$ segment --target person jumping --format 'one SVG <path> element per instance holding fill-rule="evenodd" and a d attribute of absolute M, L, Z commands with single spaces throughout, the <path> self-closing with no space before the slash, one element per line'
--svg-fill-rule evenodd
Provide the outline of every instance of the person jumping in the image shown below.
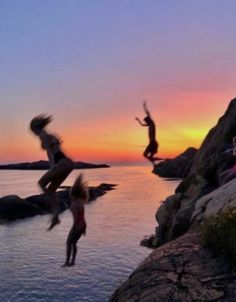
<path fill-rule="evenodd" d="M 144 123 L 137 117 L 135 118 L 139 123 L 142 126 L 148 127 L 148 131 L 149 143 L 145 150 L 144 151 L 143 156 L 153 163 L 155 163 L 153 162 L 159 158 L 154 157 L 158 150 L 158 143 L 156 139 L 156 129 L 155 124 L 152 118 L 151 117 L 150 113 L 147 108 L 146 101 L 143 102 L 143 106 L 145 113 L 148 115 L 143 119 Z"/>

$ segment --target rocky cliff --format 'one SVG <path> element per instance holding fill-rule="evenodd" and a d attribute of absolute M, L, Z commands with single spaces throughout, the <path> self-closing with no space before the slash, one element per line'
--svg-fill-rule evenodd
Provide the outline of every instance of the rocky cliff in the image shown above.
<path fill-rule="evenodd" d="M 167 198 L 163 203 L 156 213 L 156 217 L 159 227 L 158 232 L 158 236 L 161 244 L 165 243 L 182 235 L 189 229 L 191 217 L 197 200 L 204 195 L 216 189 L 219 185 L 219 174 L 227 168 L 231 166 L 235 163 L 235 159 L 232 154 L 232 152 L 227 152 L 228 149 L 232 147 L 232 139 L 236 134 L 236 98 L 230 102 L 228 109 L 219 120 L 216 126 L 210 130 L 196 154 L 188 175 L 178 186 L 174 195 Z"/>
<path fill-rule="evenodd" d="M 210 217 L 216 217 L 225 211 L 236 207 L 236 179 L 219 188 L 219 173 L 235 164 L 235 159 L 232 155 L 232 139 L 236 134 L 236 98 L 230 102 L 228 109 L 215 126 L 210 130 L 197 153 L 186 177 L 177 188 L 175 194 L 165 200 L 157 211 L 156 218 L 159 225 L 157 233 L 160 247 L 153 251 L 149 257 L 143 262 L 120 288 L 111 297 L 110 301 L 155 301 L 165 302 L 174 301 L 178 302 L 207 301 L 223 301 L 227 302 L 236 301 L 236 272 L 225 255 L 210 249 L 203 245 L 201 230 L 202 221 Z"/>

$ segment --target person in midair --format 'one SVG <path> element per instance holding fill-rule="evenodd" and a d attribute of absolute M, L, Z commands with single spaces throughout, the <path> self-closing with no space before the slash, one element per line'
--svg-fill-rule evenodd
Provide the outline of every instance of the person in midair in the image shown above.
<path fill-rule="evenodd" d="M 52 116 L 48 116 L 44 114 L 35 117 L 31 120 L 30 124 L 30 128 L 35 135 L 40 139 L 42 149 L 46 150 L 49 161 L 50 167 L 48 171 L 39 179 L 38 183 L 43 192 L 47 193 L 51 202 L 50 206 L 52 209 L 52 215 L 51 222 L 47 230 L 51 230 L 56 224 L 60 223 L 59 216 L 60 211 L 59 206 L 59 202 L 56 195 L 56 191 L 62 183 L 72 171 L 74 167 L 73 161 L 64 154 L 61 149 L 61 141 L 56 135 L 49 133 L 46 129 L 48 125 L 52 120 Z"/>
<path fill-rule="evenodd" d="M 158 143 L 156 139 L 156 129 L 155 124 L 153 120 L 147 107 L 146 101 L 143 102 L 143 107 L 145 112 L 147 116 L 142 120 L 145 122 L 143 122 L 137 117 L 135 118 L 139 123 L 142 126 L 148 127 L 148 131 L 149 143 L 148 145 L 144 151 L 143 156 L 149 160 L 153 163 L 155 163 L 153 162 L 159 158 L 154 157 L 158 150 Z"/>
<path fill-rule="evenodd" d="M 75 264 L 75 260 L 77 252 L 77 243 L 81 236 L 86 234 L 86 227 L 84 203 L 88 202 L 88 189 L 87 185 L 83 180 L 82 174 L 80 174 L 75 181 L 73 185 L 70 190 L 70 198 L 71 202 L 70 204 L 70 208 L 73 218 L 73 224 L 68 236 L 66 244 L 66 260 L 63 266 L 71 266 Z"/>

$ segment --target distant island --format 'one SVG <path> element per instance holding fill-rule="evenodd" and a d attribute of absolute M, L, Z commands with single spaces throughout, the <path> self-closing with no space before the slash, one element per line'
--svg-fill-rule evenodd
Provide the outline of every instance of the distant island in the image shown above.
<path fill-rule="evenodd" d="M 38 160 L 40 161 L 30 162 L 25 162 L 21 163 L 11 164 L 0 165 L 0 169 L 3 170 L 45 170 L 49 169 L 49 162 L 44 160 Z M 76 161 L 78 162 L 74 162 L 74 168 L 77 169 L 85 169 L 104 168 L 108 168 L 111 166 L 104 164 L 97 164 L 87 163 Z"/>

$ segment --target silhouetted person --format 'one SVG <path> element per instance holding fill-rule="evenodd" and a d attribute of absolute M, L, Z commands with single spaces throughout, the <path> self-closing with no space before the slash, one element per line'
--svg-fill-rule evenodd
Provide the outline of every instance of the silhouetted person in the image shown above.
<path fill-rule="evenodd" d="M 146 101 L 144 101 L 143 106 L 144 110 L 147 115 L 144 119 L 143 118 L 144 123 L 140 121 L 140 119 L 136 117 L 135 119 L 138 121 L 141 126 L 143 126 L 148 127 L 148 131 L 149 143 L 145 150 L 143 154 L 143 156 L 149 160 L 153 163 L 153 162 L 158 159 L 154 157 L 158 150 L 158 143 L 156 140 L 156 130 L 154 121 L 153 121 L 147 108 Z"/>
<path fill-rule="evenodd" d="M 61 150 L 61 142 L 59 138 L 54 135 L 47 132 L 46 129 L 47 125 L 52 121 L 52 116 L 40 115 L 32 119 L 30 124 L 30 128 L 35 135 L 38 136 L 41 142 L 41 147 L 47 152 L 48 160 L 49 158 L 50 169 L 42 176 L 38 182 L 42 190 L 49 195 L 51 202 L 52 212 L 52 217 L 50 225 L 48 230 L 51 230 L 56 224 L 60 223 L 58 216 L 60 211 L 59 206 L 59 202 L 56 195 L 56 191 L 61 184 L 67 177 L 72 171 L 74 166 L 73 161 L 66 156 Z"/>
<path fill-rule="evenodd" d="M 67 244 L 66 253 L 66 260 L 64 266 L 70 266 L 74 265 L 77 252 L 77 247 L 76 245 L 81 236 L 86 234 L 86 224 L 84 214 L 85 213 L 84 204 L 88 199 L 88 189 L 86 183 L 84 183 L 82 178 L 82 174 L 80 174 L 75 181 L 75 182 L 71 188 L 70 193 L 70 197 L 71 201 L 70 208 L 73 218 L 73 224 L 68 236 L 66 244 Z"/>

